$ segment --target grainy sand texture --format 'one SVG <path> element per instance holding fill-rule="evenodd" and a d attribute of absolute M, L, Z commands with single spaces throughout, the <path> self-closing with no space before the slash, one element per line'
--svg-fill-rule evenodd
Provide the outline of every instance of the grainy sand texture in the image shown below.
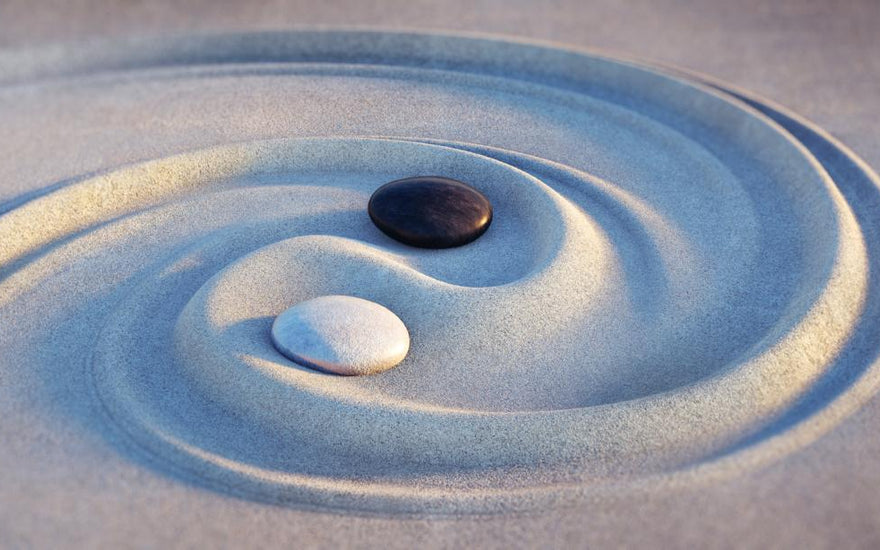
<path fill-rule="evenodd" d="M 829 431 L 873 395 L 880 381 L 880 285 L 880 194 L 877 175 L 838 141 L 786 110 L 701 76 L 559 46 L 431 33 L 346 30 L 176 35 L 87 44 L 74 57 L 43 48 L 0 54 L 0 121 L 17 155 L 41 155 L 59 177 L 41 190 L 10 198 L 0 211 L 0 381 L 37 375 L 45 392 L 74 396 L 77 404 L 43 412 L 40 423 L 62 414 L 67 431 L 166 482 L 246 505 L 317 510 L 347 515 L 467 517 L 472 514 L 537 513 L 578 506 L 634 491 L 647 497 L 733 479 L 783 460 Z M 371 376 L 339 376 L 299 366 L 274 348 L 270 335 L 274 318 L 298 302 L 326 295 L 356 296 L 386 306 L 404 322 L 411 338 L 409 352 L 397 367 Z M 406 246 L 380 232 L 367 215 L 369 195 L 389 180 L 432 174 L 467 182 L 489 198 L 495 211 L 489 231 L 467 246 L 433 251 Z M 52 155 L 54 140 L 79 141 L 84 148 L 129 153 L 130 162 L 88 168 L 73 157 Z M 0 420 L 7 442 L 35 419 L 11 414 Z M 30 168 L 3 159 L 7 180 Z M 101 116 L 124 121 L 112 134 L 99 127 Z M 0 489 L 0 506 L 13 505 Z"/>

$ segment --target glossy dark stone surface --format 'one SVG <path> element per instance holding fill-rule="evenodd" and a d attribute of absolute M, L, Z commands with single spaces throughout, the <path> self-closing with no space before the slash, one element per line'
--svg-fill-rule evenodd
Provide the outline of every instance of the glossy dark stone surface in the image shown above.
<path fill-rule="evenodd" d="M 368 206 L 369 215 L 378 228 L 391 237 L 408 245 L 425 248 L 446 248 L 464 245 L 481 236 L 488 228 L 492 219 L 492 206 L 483 194 L 466 184 L 452 179 L 433 176 L 397 180 L 384 185 L 373 193 Z"/>

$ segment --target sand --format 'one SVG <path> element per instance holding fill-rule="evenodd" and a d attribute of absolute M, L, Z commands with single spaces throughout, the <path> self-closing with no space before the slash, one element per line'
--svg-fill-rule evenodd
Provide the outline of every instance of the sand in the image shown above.
<path fill-rule="evenodd" d="M 560 48 L 464 37 L 364 32 L 308 32 L 190 37 L 86 48 L 74 61 L 36 52 L 0 59 L 10 109 L 3 113 L 15 136 L 53 126 L 111 148 L 136 151 L 142 160 L 93 172 L 76 166 L 49 192 L 10 206 L 0 220 L 0 316 L 15 328 L 2 335 L 3 353 L 40 372 L 48 388 L 74 388 L 81 402 L 73 429 L 168 478 L 239 499 L 345 513 L 459 515 L 543 510 L 580 505 L 619 491 L 661 491 L 729 478 L 781 459 L 827 432 L 873 394 L 878 383 L 877 346 L 877 176 L 835 140 L 770 104 L 745 100 L 687 75 Z M 273 347 L 268 335 L 273 318 L 298 301 L 329 294 L 355 295 L 387 306 L 404 320 L 413 341 L 403 364 L 378 376 L 347 378 L 292 367 Z M 467 247 L 439 251 L 404 247 L 377 231 L 365 213 L 369 194 L 388 180 L 431 173 L 466 181 L 489 197 L 496 213 L 488 233 Z M 128 121 L 129 133 L 105 135 L 78 122 L 101 111 Z"/>

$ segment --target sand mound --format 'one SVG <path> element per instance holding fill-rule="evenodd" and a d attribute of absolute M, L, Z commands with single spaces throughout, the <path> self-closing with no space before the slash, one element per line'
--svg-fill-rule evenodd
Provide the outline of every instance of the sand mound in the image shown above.
<path fill-rule="evenodd" d="M 549 48 L 468 38 L 351 32 L 215 36 L 84 52 L 79 66 L 54 67 L 52 59 L 0 59 L 17 112 L 9 115 L 11 128 L 38 127 L 33 117 L 61 117 L 66 126 L 95 108 L 125 112 L 146 136 L 99 137 L 107 147 L 127 147 L 150 159 L 60 183 L 54 191 L 10 207 L 0 219 L 0 309 L 39 320 L 44 330 L 30 332 L 30 356 L 57 380 L 65 377 L 63 357 L 88 361 L 88 385 L 103 411 L 102 429 L 124 433 L 169 468 L 226 490 L 273 501 L 385 511 L 492 511 L 564 501 L 611 484 L 753 465 L 819 436 L 876 387 L 878 284 L 877 220 L 867 215 L 878 203 L 876 176 L 825 136 L 774 108 L 634 64 Z M 297 367 L 274 349 L 268 335 L 275 316 L 299 301 L 327 294 L 355 295 L 382 304 L 402 318 L 412 336 L 410 354 L 397 368 L 373 377 L 344 378 Z M 435 174 L 468 182 L 491 199 L 495 218 L 487 233 L 470 245 L 448 250 L 419 250 L 395 243 L 371 224 L 366 209 L 370 193 L 389 180 Z M 45 109 L 63 84 L 64 112 Z"/>

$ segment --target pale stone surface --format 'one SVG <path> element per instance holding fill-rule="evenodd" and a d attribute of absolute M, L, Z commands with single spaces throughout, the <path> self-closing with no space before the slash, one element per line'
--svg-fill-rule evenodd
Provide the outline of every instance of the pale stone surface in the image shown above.
<path fill-rule="evenodd" d="M 352 296 L 333 295 L 315 298 L 295 305 L 278 316 L 272 326 L 272 339 L 277 349 L 290 359 L 304 366 L 342 375 L 362 375 L 379 373 L 394 367 L 404 359 L 409 349 L 409 335 L 405 325 L 395 314 L 380 304 Z"/>

